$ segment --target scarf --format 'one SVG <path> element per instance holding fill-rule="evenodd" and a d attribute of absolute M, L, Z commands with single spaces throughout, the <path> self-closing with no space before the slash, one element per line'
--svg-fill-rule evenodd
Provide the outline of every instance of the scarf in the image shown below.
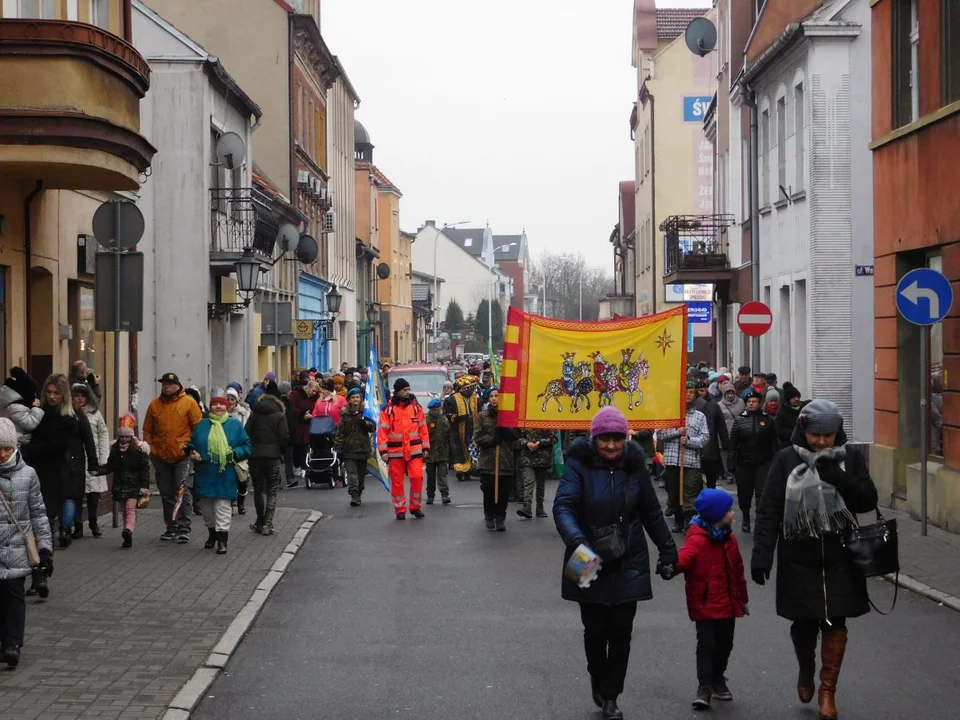
<path fill-rule="evenodd" d="M 794 444 L 794 448 L 802 462 L 788 475 L 785 493 L 785 504 L 782 530 L 785 540 L 798 540 L 819 538 L 825 533 L 837 533 L 857 521 L 848 509 L 842 497 L 832 485 L 822 482 L 817 471 L 817 461 L 822 460 L 839 462 L 842 469 L 846 454 L 846 446 L 833 447 L 817 453 Z"/>
<path fill-rule="evenodd" d="M 212 462 L 217 465 L 221 473 L 225 471 L 228 461 L 228 457 L 232 451 L 224 430 L 223 425 L 228 418 L 229 420 L 229 415 L 225 415 L 220 417 L 210 415 L 211 426 L 207 441 L 207 447 L 209 456 Z"/>
<path fill-rule="evenodd" d="M 691 523 L 695 524 L 702 528 L 707 532 L 708 536 L 711 541 L 720 542 L 729 538 L 732 532 L 732 528 L 728 527 L 717 527 L 697 514 L 691 519 Z"/>

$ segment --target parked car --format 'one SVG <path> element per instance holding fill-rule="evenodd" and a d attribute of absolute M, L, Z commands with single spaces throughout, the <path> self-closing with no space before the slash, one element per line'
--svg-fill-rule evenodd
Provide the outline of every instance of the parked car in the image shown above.
<path fill-rule="evenodd" d="M 448 378 L 451 382 L 454 382 L 459 374 L 466 374 L 467 369 L 465 366 L 457 364 L 446 365 L 446 370 Z"/>
<path fill-rule="evenodd" d="M 395 379 L 402 377 L 410 383 L 410 388 L 420 404 L 426 407 L 429 400 L 442 395 L 443 385 L 448 379 L 447 373 L 441 364 L 409 364 L 390 368 L 387 378 L 388 387 L 391 388 Z"/>

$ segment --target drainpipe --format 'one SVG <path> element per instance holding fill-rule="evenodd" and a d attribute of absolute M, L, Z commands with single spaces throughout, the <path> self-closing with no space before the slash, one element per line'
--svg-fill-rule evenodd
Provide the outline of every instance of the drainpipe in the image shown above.
<path fill-rule="evenodd" d="M 294 71 L 295 65 L 295 41 L 294 18 L 292 12 L 288 16 L 288 94 L 289 172 L 289 179 L 290 187 L 289 196 L 290 204 L 297 209 L 296 190 L 296 167 L 294 115 L 295 99 Z M 299 268 L 295 266 L 295 272 L 293 280 L 293 295 L 291 303 L 295 318 L 298 307 Z M 278 319 L 277 314 L 282 281 L 282 270 L 278 273 L 274 273 L 276 283 L 275 308 L 274 320 L 276 325 Z M 292 369 L 295 365 L 298 348 L 296 339 L 291 349 L 291 362 L 287 372 L 292 376 Z M 275 370 L 280 377 L 282 356 L 279 347 L 275 350 L 277 354 L 274 361 Z M 248 322 L 248 332 L 252 332 L 249 328 L 250 323 Z M 306 228 L 304 232 L 309 232 L 310 228 Z"/>
<path fill-rule="evenodd" d="M 651 154 L 650 159 L 651 205 L 651 220 L 653 229 L 652 251 L 654 280 L 652 286 L 652 314 L 657 313 L 657 290 L 658 280 L 662 282 L 662 277 L 656 278 L 657 268 L 656 263 L 658 238 L 657 231 L 658 226 L 656 222 L 656 175 L 655 110 L 655 99 L 653 94 L 647 91 L 650 104 L 650 142 Z"/>
<path fill-rule="evenodd" d="M 753 300 L 760 301 L 760 270 L 759 266 L 760 244 L 759 185 L 758 114 L 758 109 L 755 95 L 752 89 L 745 88 L 750 105 L 750 170 L 751 174 L 750 193 L 751 220 L 752 290 Z M 751 342 L 751 364 L 755 372 L 760 366 L 760 337 L 752 337 Z"/>
<path fill-rule="evenodd" d="M 35 188 L 26 197 L 24 201 L 24 273 L 25 295 L 25 358 L 24 362 L 26 371 L 29 375 L 32 371 L 31 364 L 32 350 L 31 327 L 32 289 L 31 285 L 32 259 L 32 234 L 31 209 L 32 201 L 43 191 L 43 182 L 37 179 Z"/>

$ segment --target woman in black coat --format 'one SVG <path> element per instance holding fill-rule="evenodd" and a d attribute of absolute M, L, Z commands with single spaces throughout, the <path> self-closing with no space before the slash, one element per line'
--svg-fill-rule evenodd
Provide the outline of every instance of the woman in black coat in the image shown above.
<path fill-rule="evenodd" d="M 799 666 L 798 693 L 801 702 L 811 702 L 814 692 L 815 656 L 818 633 L 822 634 L 820 684 L 818 699 L 821 720 L 836 719 L 835 690 L 847 642 L 846 619 L 870 612 L 865 578 L 846 560 L 841 543 L 841 532 L 856 523 L 856 515 L 873 511 L 877 505 L 877 491 L 864 460 L 856 449 L 847 447 L 839 408 L 828 400 L 814 400 L 805 406 L 799 416 L 792 446 L 780 451 L 772 463 L 758 511 L 751 568 L 753 580 L 762 586 L 769 577 L 776 549 L 777 555 L 776 606 L 780 616 L 792 621 L 791 634 Z"/>
<path fill-rule="evenodd" d="M 594 701 L 601 708 L 603 720 L 616 720 L 623 717 L 615 701 L 622 692 L 628 664 L 633 624 L 638 602 L 652 599 L 650 559 L 645 531 L 657 545 L 664 579 L 672 578 L 677 560 L 677 550 L 646 468 L 642 450 L 635 442 L 627 441 L 628 425 L 625 416 L 613 406 L 599 410 L 592 423 L 591 439 L 578 439 L 570 447 L 563 476 L 554 501 L 553 512 L 556 525 L 565 545 L 564 567 L 580 544 L 594 548 L 597 529 L 615 525 L 623 542 L 623 553 L 620 558 L 603 561 L 599 574 L 588 587 L 582 588 L 563 574 L 562 598 L 579 603 L 584 631 L 584 644 Z"/>

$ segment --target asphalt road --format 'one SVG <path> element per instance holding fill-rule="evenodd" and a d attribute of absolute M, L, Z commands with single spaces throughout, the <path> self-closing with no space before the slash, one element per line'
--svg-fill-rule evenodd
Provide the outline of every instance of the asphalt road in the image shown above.
<path fill-rule="evenodd" d="M 419 720 L 529 718 L 548 720 L 598 720 L 599 713 L 590 700 L 578 607 L 559 598 L 562 547 L 551 520 L 520 521 L 511 507 L 507 533 L 488 532 L 483 526 L 479 483 L 453 484 L 453 507 L 427 506 L 425 520 L 395 521 L 386 491 L 369 487 L 362 509 L 349 509 L 345 489 L 282 492 L 281 505 L 320 508 L 325 514 L 245 640 L 194 716 L 201 719 L 408 718 Z M 837 695 L 841 719 L 910 718 L 945 720 L 960 717 L 956 682 L 960 672 L 960 615 L 903 590 L 892 616 L 873 615 L 849 622 L 851 637 Z M 639 606 L 626 691 L 619 702 L 627 718 L 702 718 L 689 705 L 695 691 L 695 628 L 686 615 L 682 578 L 667 582 L 654 578 L 654 599 Z M 817 720 L 816 705 L 802 706 L 795 695 L 796 670 L 786 621 L 775 616 L 773 583 L 760 587 L 749 583 L 751 616 L 739 622 L 728 678 L 735 702 L 714 704 L 713 717 L 741 720 Z M 892 586 L 877 580 L 870 588 L 878 607 L 889 607 Z M 739 537 L 749 564 L 750 535 Z"/>

